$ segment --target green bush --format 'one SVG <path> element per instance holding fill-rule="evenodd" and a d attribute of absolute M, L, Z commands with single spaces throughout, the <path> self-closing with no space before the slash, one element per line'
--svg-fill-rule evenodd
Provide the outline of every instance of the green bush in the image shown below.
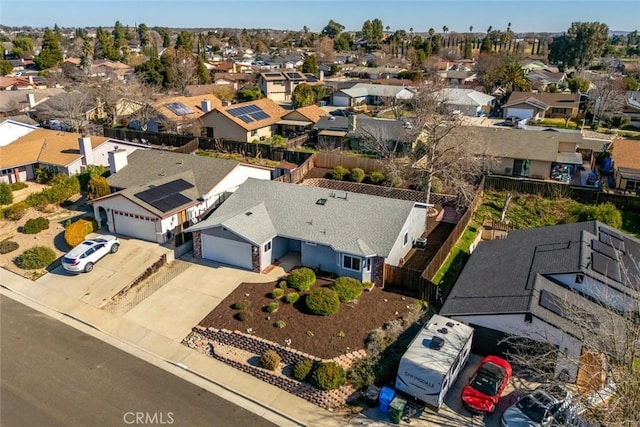
<path fill-rule="evenodd" d="M 111 190 L 107 179 L 101 176 L 93 176 L 89 181 L 87 187 L 87 199 L 91 200 L 95 199 L 111 194 Z"/>
<path fill-rule="evenodd" d="M 356 360 L 348 372 L 348 379 L 350 384 L 357 390 L 374 384 L 375 380 L 375 361 L 370 357 Z"/>
<path fill-rule="evenodd" d="M 277 369 L 281 362 L 280 356 L 273 350 L 266 350 L 262 355 L 260 359 L 260 363 L 263 368 L 273 371 Z"/>
<path fill-rule="evenodd" d="M 299 361 L 294 365 L 292 372 L 293 377 L 298 381 L 302 381 L 306 380 L 313 369 L 315 364 L 313 360 L 306 358 Z"/>
<path fill-rule="evenodd" d="M 45 189 L 37 193 L 30 194 L 25 200 L 28 206 L 40 206 L 48 204 L 59 204 L 76 194 L 80 193 L 80 185 L 77 177 L 75 176 L 70 177 L 60 174 L 55 176 L 50 180 L 51 187 Z"/>
<path fill-rule="evenodd" d="M 4 254 L 9 253 L 18 249 L 19 245 L 18 243 L 13 241 L 7 240 L 2 240 L 4 241 L 0 241 L 0 254 Z"/>
<path fill-rule="evenodd" d="M 88 234 L 98 229 L 98 225 L 95 219 L 80 219 L 66 227 L 65 231 L 64 236 L 66 242 L 70 247 L 74 247 L 81 243 L 85 238 Z"/>
<path fill-rule="evenodd" d="M 315 273 L 311 269 L 306 267 L 302 267 L 291 271 L 287 278 L 287 282 L 288 286 L 300 292 L 303 292 L 309 290 L 311 286 L 315 283 L 316 279 Z"/>
<path fill-rule="evenodd" d="M 298 293 L 293 292 L 288 294 L 284 297 L 284 300 L 286 303 L 293 304 L 298 301 L 300 297 Z"/>
<path fill-rule="evenodd" d="M 282 280 L 278 283 L 277 287 L 282 289 L 286 289 L 287 287 L 287 282 L 286 280 Z"/>
<path fill-rule="evenodd" d="M 356 279 L 349 277 L 339 277 L 334 283 L 331 287 L 333 289 L 337 292 L 340 302 L 344 302 L 354 300 L 358 298 L 362 295 L 363 291 L 363 286 L 361 282 Z"/>
<path fill-rule="evenodd" d="M 363 169 L 359 168 L 354 168 L 350 171 L 349 176 L 349 181 L 359 183 L 363 181 L 365 177 L 365 173 Z"/>
<path fill-rule="evenodd" d="M 57 258 L 53 249 L 43 246 L 35 246 L 35 247 L 25 250 L 21 255 L 16 258 L 16 265 L 23 269 L 29 270 L 43 268 L 52 263 Z"/>
<path fill-rule="evenodd" d="M 23 234 L 36 234 L 40 232 L 49 228 L 49 219 L 42 217 L 37 217 L 39 218 L 28 219 L 23 228 Z"/>
<path fill-rule="evenodd" d="M 29 186 L 24 182 L 15 182 L 10 184 L 11 191 L 18 191 L 26 188 Z"/>
<path fill-rule="evenodd" d="M 233 304 L 233 308 L 239 310 L 247 310 L 250 306 L 251 304 L 249 300 L 241 300 Z"/>
<path fill-rule="evenodd" d="M 310 312 L 317 315 L 326 316 L 336 313 L 339 309 L 340 303 L 339 297 L 337 292 L 328 288 L 319 288 L 310 293 L 305 299 L 305 303 Z"/>
<path fill-rule="evenodd" d="M 597 220 L 619 230 L 623 224 L 621 212 L 617 209 L 615 205 L 610 202 L 597 205 L 583 205 L 576 208 L 572 212 L 573 215 L 577 216 L 577 220 L 580 222 L 595 220 Z"/>
<path fill-rule="evenodd" d="M 12 203 L 13 203 L 13 196 L 11 187 L 8 183 L 4 182 L 0 182 L 0 205 L 8 205 Z"/>
<path fill-rule="evenodd" d="M 372 184 L 379 185 L 383 183 L 384 183 L 385 177 L 385 175 L 381 172 L 375 171 L 370 173 L 368 177 L 368 181 Z"/>
<path fill-rule="evenodd" d="M 342 166 L 336 166 L 331 173 L 332 178 L 336 180 L 342 180 L 350 173 L 349 169 L 346 168 Z"/>
<path fill-rule="evenodd" d="M 240 321 L 244 321 L 243 322 L 251 319 L 252 315 L 253 314 L 249 311 L 247 310 L 244 310 L 240 311 L 235 314 L 235 318 Z"/>
<path fill-rule="evenodd" d="M 283 320 L 279 320 L 274 323 L 274 326 L 278 328 L 282 328 L 286 327 L 286 322 Z"/>
<path fill-rule="evenodd" d="M 20 220 L 26 213 L 28 207 L 25 202 L 18 202 L 4 209 L 3 214 L 4 217 L 9 220 L 16 221 Z"/>
<path fill-rule="evenodd" d="M 266 307 L 266 311 L 269 313 L 273 313 L 277 311 L 279 307 L 279 304 L 276 302 L 271 302 L 273 303 L 269 303 Z"/>
<path fill-rule="evenodd" d="M 89 181 L 94 177 L 104 177 L 106 178 L 109 174 L 109 168 L 105 166 L 97 165 L 89 165 L 85 171 L 77 175 L 80 186 L 81 192 L 87 192 L 88 188 Z"/>
<path fill-rule="evenodd" d="M 317 388 L 321 390 L 332 390 L 337 389 L 346 383 L 346 372 L 342 366 L 334 362 L 321 362 L 316 366 L 311 375 L 311 383 Z"/>
<path fill-rule="evenodd" d="M 272 290 L 271 294 L 272 298 L 277 299 L 281 298 L 284 294 L 284 289 L 280 288 L 276 288 Z"/>

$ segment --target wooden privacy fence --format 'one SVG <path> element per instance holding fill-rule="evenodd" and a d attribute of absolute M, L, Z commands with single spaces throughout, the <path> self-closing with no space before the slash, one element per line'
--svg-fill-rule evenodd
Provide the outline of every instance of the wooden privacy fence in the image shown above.
<path fill-rule="evenodd" d="M 338 166 L 342 166 L 349 169 L 357 168 L 361 168 L 367 173 L 374 171 L 384 171 L 384 162 L 374 159 L 362 157 L 348 156 L 339 153 L 327 152 L 317 152 L 315 162 L 316 167 L 321 168 L 333 169 Z"/>
<path fill-rule="evenodd" d="M 443 302 L 440 287 L 436 285 L 429 280 L 423 277 L 422 271 L 397 266 L 385 265 L 385 289 L 425 301 L 439 310 Z"/>
<path fill-rule="evenodd" d="M 311 155 L 299 166 L 291 171 L 290 173 L 283 175 L 273 180 L 276 181 L 290 183 L 297 183 L 301 181 L 307 174 L 310 170 L 314 168 L 315 155 Z"/>

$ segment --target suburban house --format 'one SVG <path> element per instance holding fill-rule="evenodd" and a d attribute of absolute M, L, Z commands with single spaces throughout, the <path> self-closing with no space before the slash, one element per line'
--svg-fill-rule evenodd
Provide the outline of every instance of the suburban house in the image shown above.
<path fill-rule="evenodd" d="M 199 135 L 202 125 L 199 119 L 205 114 L 222 105 L 222 101 L 212 94 L 207 94 L 196 96 L 175 96 L 161 99 L 152 105 L 157 114 L 147 125 L 147 130 L 151 132 L 168 132 L 166 131 L 181 133 L 190 132 L 195 135 Z M 132 127 L 140 130 L 140 125 L 134 122 Z"/>
<path fill-rule="evenodd" d="M 573 118 L 577 117 L 579 109 L 580 94 L 564 93 L 542 93 L 520 92 L 512 92 L 507 102 L 503 107 L 503 117 L 515 116 L 524 119 L 542 120 L 546 117 Z"/>
<path fill-rule="evenodd" d="M 473 117 L 484 115 L 488 115 L 494 103 L 495 97 L 472 89 L 454 88 L 443 88 L 441 94 L 442 99 L 451 113 L 453 111 L 458 111 L 463 115 Z"/>
<path fill-rule="evenodd" d="M 328 115 L 320 118 L 313 128 L 317 131 L 317 147 L 323 149 L 331 149 L 341 147 L 345 137 L 349 131 L 349 117 L 341 116 Z"/>
<path fill-rule="evenodd" d="M 186 230 L 193 233 L 195 257 L 232 265 L 257 272 L 262 271 L 290 252 L 300 256 L 300 265 L 344 276 L 350 276 L 362 281 L 370 281 L 381 287 L 384 283 L 384 264 L 399 265 L 403 257 L 411 250 L 413 241 L 420 237 L 425 228 L 427 205 L 408 201 L 278 182 L 249 179 L 208 218 Z"/>
<path fill-rule="evenodd" d="M 296 109 L 283 115 L 280 121 L 276 122 L 280 127 L 278 133 L 282 135 L 287 135 L 291 132 L 301 132 L 311 130 L 316 123 L 323 117 L 328 116 L 326 111 L 314 104 Z"/>
<path fill-rule="evenodd" d="M 109 153 L 109 163 L 111 174 L 108 179 L 114 193 L 92 201 L 95 218 L 103 225 L 107 225 L 110 232 L 159 243 L 163 243 L 182 233 L 183 229 L 195 223 L 217 206 L 233 191 L 248 178 L 269 180 L 271 176 L 271 169 L 242 164 L 235 161 L 167 152 L 160 150 L 149 150 L 134 152 L 128 155 L 120 148 Z"/>
<path fill-rule="evenodd" d="M 537 70 L 533 70 L 527 74 L 526 78 L 530 81 L 531 85 L 535 90 L 544 91 L 551 86 L 558 88 L 565 82 L 566 78 L 566 73 L 562 72 L 554 72 L 544 69 Z"/>
<path fill-rule="evenodd" d="M 314 85 L 317 84 L 322 84 L 322 82 L 312 74 L 307 74 L 291 70 L 292 71 L 274 72 L 267 72 L 258 74 L 257 85 L 265 96 L 270 99 L 276 101 L 290 101 L 291 97 L 297 86 L 303 83 Z"/>
<path fill-rule="evenodd" d="M 347 134 L 343 139 L 343 146 L 347 149 L 363 152 L 378 154 L 380 149 L 390 152 L 404 152 L 405 148 L 411 146 L 415 141 L 416 133 L 412 131 L 413 127 L 409 121 L 405 121 L 390 119 L 375 118 L 364 114 L 358 114 L 347 117 L 349 125 Z"/>
<path fill-rule="evenodd" d="M 615 139 L 609 148 L 610 155 L 613 165 L 613 175 L 617 189 L 640 193 L 640 141 L 628 139 Z"/>
<path fill-rule="evenodd" d="M 64 89 L 50 88 L 45 89 L 13 90 L 4 91 L 0 97 L 0 117 L 10 117 L 16 115 L 26 114 L 40 104 L 54 96 L 64 92 Z"/>
<path fill-rule="evenodd" d="M 380 105 L 384 104 L 388 105 L 398 101 L 404 101 L 412 99 L 414 95 L 413 91 L 406 87 L 395 86 L 391 85 L 383 85 L 363 83 L 358 83 L 347 89 L 342 89 L 332 94 L 332 106 L 354 107 L 360 105 Z"/>
<path fill-rule="evenodd" d="M 627 91 L 625 98 L 625 103 L 622 110 L 622 114 L 630 119 L 630 121 L 636 123 L 640 122 L 640 91 Z"/>
<path fill-rule="evenodd" d="M 533 350 L 548 348 L 557 353 L 556 374 L 563 372 L 571 379 L 576 379 L 581 359 L 591 356 L 583 351 L 583 342 L 589 335 L 602 333 L 604 339 L 611 337 L 612 351 L 615 346 L 619 324 L 615 313 L 632 313 L 638 309 L 640 273 L 637 262 L 640 257 L 640 241 L 615 229 L 596 221 L 512 231 L 505 239 L 481 242 L 473 252 L 439 313 L 467 324 L 475 328 L 473 352 L 483 355 L 501 355 L 513 348 L 508 337 L 518 337 L 533 340 Z M 575 323 L 576 318 L 583 318 L 583 324 Z"/>
<path fill-rule="evenodd" d="M 144 145 L 98 136 L 85 136 L 80 134 L 56 131 L 27 125 L 9 120 L 0 123 L 0 182 L 21 182 L 35 179 L 35 169 L 45 169 L 71 176 L 82 172 L 83 168 L 90 165 L 109 166 L 108 152 L 118 149 L 126 153 L 149 147 Z"/>
<path fill-rule="evenodd" d="M 277 124 L 286 113 L 284 109 L 268 98 L 264 98 L 243 103 L 217 107 L 202 116 L 201 121 L 208 137 L 243 142 L 251 142 L 264 140 L 277 133 Z"/>
<path fill-rule="evenodd" d="M 399 73 L 407 70 L 406 68 L 390 67 L 376 67 L 356 66 L 348 69 L 349 70 L 344 73 L 350 77 L 374 80 L 378 79 L 397 78 Z M 374 55 L 372 60 L 375 61 L 379 58 Z"/>

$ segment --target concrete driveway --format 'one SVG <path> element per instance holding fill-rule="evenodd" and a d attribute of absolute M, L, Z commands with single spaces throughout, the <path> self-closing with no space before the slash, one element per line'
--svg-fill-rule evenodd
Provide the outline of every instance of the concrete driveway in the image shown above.
<path fill-rule="evenodd" d="M 135 307 L 126 313 L 123 317 L 139 324 L 172 340 L 180 341 L 190 332 L 191 328 L 197 324 L 241 283 L 245 282 L 262 283 L 275 280 L 284 274 L 284 270 L 279 266 L 268 274 L 260 274 L 234 268 L 221 264 L 190 258 L 183 258 L 180 260 L 192 263 L 189 267 Z"/>
<path fill-rule="evenodd" d="M 98 307 L 102 306 L 138 277 L 164 254 L 172 251 L 162 247 L 155 243 L 147 242 L 135 239 L 129 239 L 119 236 L 121 243 L 119 251 L 115 254 L 109 254 L 96 263 L 93 270 L 89 273 L 74 274 L 66 271 L 60 265 L 34 282 L 44 287 L 57 290 L 91 305 Z"/>

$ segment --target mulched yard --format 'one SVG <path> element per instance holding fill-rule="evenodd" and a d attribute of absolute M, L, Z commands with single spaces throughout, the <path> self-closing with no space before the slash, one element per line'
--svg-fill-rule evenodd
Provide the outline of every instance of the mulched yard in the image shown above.
<path fill-rule="evenodd" d="M 239 331 L 246 333 L 248 329 L 252 329 L 252 333 L 257 336 L 279 344 L 285 344 L 286 340 L 291 340 L 290 347 L 320 358 L 329 359 L 364 348 L 364 342 L 369 332 L 381 326 L 386 322 L 400 318 L 418 307 L 418 300 L 375 288 L 370 292 L 365 291 L 356 302 L 342 303 L 338 312 L 326 317 L 307 314 L 303 294 L 298 302 L 292 305 L 281 301 L 278 311 L 274 313 L 265 312 L 264 307 L 275 300 L 269 295 L 279 282 L 261 283 L 242 283 L 223 301 L 200 322 L 200 326 Z M 234 317 L 239 311 L 232 308 L 233 304 L 241 300 L 250 300 L 252 318 L 243 322 Z M 319 278 L 312 288 L 329 285 L 332 281 Z M 284 320 L 286 324 L 285 328 L 278 328 L 273 325 L 277 320 Z M 285 295 L 294 291 L 287 288 Z"/>

